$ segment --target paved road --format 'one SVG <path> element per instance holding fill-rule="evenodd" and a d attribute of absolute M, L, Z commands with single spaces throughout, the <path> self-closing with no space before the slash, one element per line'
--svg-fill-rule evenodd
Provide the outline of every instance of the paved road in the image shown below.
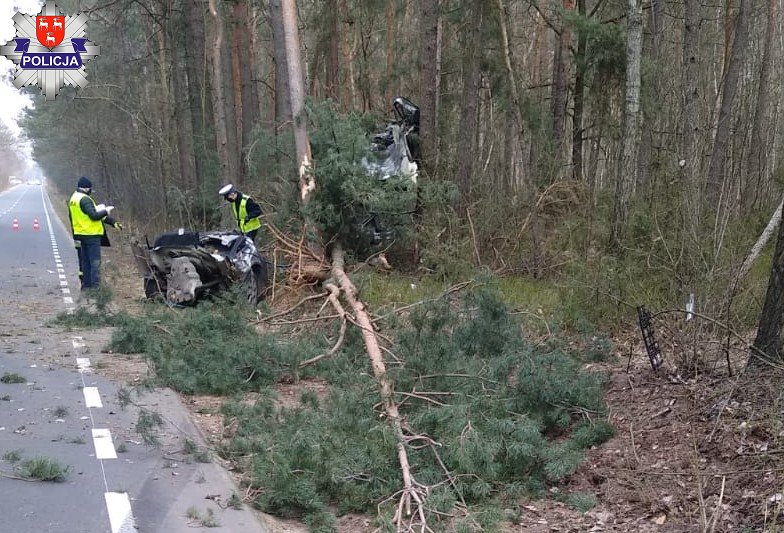
<path fill-rule="evenodd" d="M 175 394 L 166 389 L 135 398 L 134 405 L 121 408 L 117 394 L 122 385 L 100 377 L 93 366 L 109 334 L 98 331 L 67 331 L 47 324 L 52 318 L 79 305 L 76 255 L 68 231 L 55 215 L 44 188 L 22 184 L 0 194 L 0 375 L 19 374 L 25 383 L 0 383 L 0 531 L 12 533 L 122 533 L 133 532 L 168 533 L 200 531 L 265 532 L 254 513 L 226 508 L 225 503 L 235 490 L 227 475 L 216 463 L 198 463 L 185 451 L 185 441 L 202 442 Z M 69 468 L 63 482 L 20 481 L 19 463 L 11 460 L 16 454 L 22 461 L 43 456 Z M 161 446 L 146 446 L 135 429 L 141 408 L 161 415 L 166 422 L 160 430 Z M 204 520 L 210 511 L 219 528 L 208 528 Z"/>

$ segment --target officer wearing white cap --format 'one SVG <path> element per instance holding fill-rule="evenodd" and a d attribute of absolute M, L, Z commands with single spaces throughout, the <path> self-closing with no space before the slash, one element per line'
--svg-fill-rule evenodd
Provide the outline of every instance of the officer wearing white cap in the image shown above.
<path fill-rule="evenodd" d="M 227 184 L 218 191 L 219 195 L 223 196 L 225 200 L 231 203 L 233 214 L 237 222 L 240 232 L 255 240 L 255 237 L 261 225 L 260 217 L 262 213 L 260 206 L 249 196 L 242 193 L 231 184 Z"/>

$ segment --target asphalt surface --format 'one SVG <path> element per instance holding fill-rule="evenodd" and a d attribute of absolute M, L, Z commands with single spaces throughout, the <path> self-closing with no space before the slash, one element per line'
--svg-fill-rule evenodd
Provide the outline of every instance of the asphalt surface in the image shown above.
<path fill-rule="evenodd" d="M 132 405 L 120 405 L 119 390 L 127 391 L 126 385 L 100 376 L 94 365 L 110 333 L 98 330 L 68 331 L 50 324 L 54 316 L 80 306 L 76 256 L 68 230 L 56 216 L 42 186 L 20 185 L 0 194 L 0 375 L 21 375 L 23 383 L 0 383 L 0 533 L 126 533 L 130 532 L 169 533 L 201 531 L 266 532 L 271 530 L 261 525 L 259 516 L 243 505 L 239 510 L 227 505 L 233 494 L 241 495 L 226 472 L 214 461 L 204 462 L 204 442 L 175 393 L 167 389 L 132 395 Z M 28 480 L 24 462 L 38 458 L 54 461 L 66 470 L 63 481 Z M 158 445 L 147 444 L 136 428 L 141 411 L 158 415 L 164 424 L 153 429 Z"/>

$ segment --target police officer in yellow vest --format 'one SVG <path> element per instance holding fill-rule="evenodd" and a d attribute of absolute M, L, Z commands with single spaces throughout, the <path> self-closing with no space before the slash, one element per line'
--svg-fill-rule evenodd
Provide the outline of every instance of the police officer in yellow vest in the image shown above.
<path fill-rule="evenodd" d="M 77 188 L 69 200 L 69 214 L 75 246 L 77 250 L 80 270 L 79 275 L 83 289 L 97 288 L 100 284 L 101 244 L 109 245 L 105 235 L 104 223 L 119 229 L 123 229 L 121 225 L 109 215 L 115 206 L 97 205 L 90 195 L 92 191 L 92 183 L 87 177 L 81 177 L 78 181 Z"/>
<path fill-rule="evenodd" d="M 261 225 L 260 217 L 262 213 L 260 206 L 249 196 L 242 193 L 235 188 L 231 183 L 219 189 L 219 195 L 223 196 L 225 200 L 232 204 L 232 210 L 240 231 L 241 232 L 254 240 L 257 233 Z"/>

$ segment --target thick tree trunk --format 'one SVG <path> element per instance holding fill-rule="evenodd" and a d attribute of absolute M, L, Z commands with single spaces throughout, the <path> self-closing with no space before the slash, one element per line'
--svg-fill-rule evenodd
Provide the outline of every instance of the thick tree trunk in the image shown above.
<path fill-rule="evenodd" d="M 509 87 L 512 98 L 513 116 L 514 118 L 517 141 L 522 147 L 525 123 L 522 114 L 520 97 L 516 79 L 514 74 L 515 70 L 509 40 L 507 25 L 508 13 L 504 4 L 503 0 L 498 0 L 498 13 L 501 30 L 502 42 L 504 53 L 504 59 Z M 519 160 L 519 166 L 522 167 L 522 160 Z M 521 158 L 522 150 L 519 151 Z"/>
<path fill-rule="evenodd" d="M 302 204 L 307 204 L 311 193 L 315 190 L 315 181 L 310 168 L 312 164 L 312 158 L 307 129 L 307 118 L 305 113 L 304 104 L 305 93 L 304 88 L 304 77 L 302 69 L 300 42 L 297 19 L 297 8 L 295 0 L 282 0 L 281 5 L 282 9 L 288 79 L 290 92 L 291 110 L 294 123 L 294 132 L 299 178 L 299 186 L 300 200 Z"/>
<path fill-rule="evenodd" d="M 462 90 L 457 150 L 458 164 L 456 179 L 459 192 L 459 210 L 464 211 L 467 207 L 470 200 L 471 183 L 473 178 L 474 161 L 476 160 L 479 95 L 481 80 L 481 49 L 480 36 L 483 20 L 483 7 L 480 2 L 474 6 L 475 11 L 470 11 L 469 19 L 471 28 L 467 35 L 465 45 L 465 61 L 463 66 L 462 85 Z"/>
<path fill-rule="evenodd" d="M 737 92 L 741 70 L 745 61 L 748 37 L 749 0 L 739 0 L 739 4 L 737 16 L 735 23 L 734 38 L 724 80 L 714 142 L 707 176 L 708 184 L 707 195 L 712 205 L 720 206 L 720 199 L 724 192 L 725 165 L 729 146 L 732 109 Z"/>
<path fill-rule="evenodd" d="M 325 22 L 328 27 L 326 30 L 328 33 L 325 39 L 327 56 L 326 61 L 325 92 L 327 97 L 339 103 L 340 75 L 340 42 L 341 38 L 340 25 L 340 14 L 337 0 L 328 0 L 326 8 L 325 18 Z"/>
<path fill-rule="evenodd" d="M 210 12 L 213 18 L 214 28 L 214 37 L 212 53 L 212 88 L 217 148 L 220 164 L 220 181 L 226 183 L 233 181 L 236 175 L 236 169 L 234 165 L 235 157 L 232 152 L 235 147 L 230 144 L 229 137 L 229 127 L 226 115 L 227 103 L 224 81 L 223 69 L 224 23 L 220 10 L 221 6 L 221 0 L 209 0 Z"/>
<path fill-rule="evenodd" d="M 570 69 L 570 50 L 572 38 L 571 30 L 562 17 L 554 58 L 552 72 L 551 103 L 552 129 L 553 136 L 557 149 L 556 156 L 559 160 L 564 145 L 565 135 L 567 103 L 568 77 Z M 563 11 L 567 12 L 573 10 L 575 6 L 575 0 L 563 0 Z"/>
<path fill-rule="evenodd" d="M 769 126 L 765 119 L 770 115 L 771 103 L 771 69 L 773 60 L 772 53 L 772 47 L 775 36 L 778 11 L 778 0 L 767 0 L 766 32 L 765 33 L 757 96 L 757 100 L 752 127 L 751 151 L 749 159 L 749 167 L 747 188 L 744 197 L 754 199 L 747 204 L 755 205 L 766 173 L 767 165 L 768 148 L 765 142 L 767 137 L 766 132 Z"/>
<path fill-rule="evenodd" d="M 270 0 L 269 4 L 270 14 L 270 23 L 273 39 L 273 54 L 275 65 L 275 118 L 276 126 L 275 131 L 277 132 L 280 125 L 291 121 L 291 105 L 286 56 L 285 33 L 283 25 L 283 17 L 282 13 L 281 0 Z"/>
<path fill-rule="evenodd" d="M 780 361 L 784 358 L 782 332 L 784 324 L 784 300 L 781 296 L 784 292 L 784 224 L 780 224 L 777 241 L 772 261 L 771 272 L 765 299 L 759 322 L 758 331 L 753 345 L 755 349 L 765 354 L 771 359 Z M 759 366 L 762 362 L 753 355 L 749 360 L 749 366 Z"/>
<path fill-rule="evenodd" d="M 187 94 L 187 61 L 185 55 L 187 46 L 183 37 L 185 33 L 185 24 L 178 20 L 174 22 L 172 34 L 175 44 L 170 51 L 173 55 L 171 66 L 172 70 L 171 75 L 175 129 L 173 133 L 178 149 L 180 168 L 180 175 L 177 183 L 181 186 L 183 191 L 191 191 L 196 189 L 195 164 L 195 157 L 193 147 L 192 121 L 189 115 L 189 102 L 187 98 L 182 98 L 182 94 Z M 189 225 L 197 221 L 188 221 Z M 181 226 L 184 221 L 180 221 Z"/>
<path fill-rule="evenodd" d="M 207 228 L 208 208 L 204 200 L 209 182 L 207 172 L 209 155 L 216 151 L 215 137 L 208 132 L 212 122 L 212 113 L 207 80 L 207 60 L 205 32 L 205 17 L 207 13 L 207 3 L 203 0 L 187 0 L 187 18 L 184 26 L 186 39 L 191 45 L 184 47 L 187 73 L 187 100 L 190 113 L 192 135 L 190 141 L 193 145 L 195 180 L 194 192 L 199 199 L 194 206 L 194 219 Z"/>
<path fill-rule="evenodd" d="M 440 77 L 438 57 L 439 0 L 422 0 L 420 4 L 421 46 L 422 53 L 421 62 L 422 66 L 420 82 L 420 93 L 419 104 L 421 111 L 420 135 L 422 160 L 426 171 L 432 172 L 437 150 L 437 119 L 438 81 Z"/>
<path fill-rule="evenodd" d="M 682 64 L 682 80 L 681 121 L 680 128 L 681 142 L 679 164 L 682 195 L 681 209 L 683 224 L 683 246 L 690 247 L 699 242 L 700 213 L 702 200 L 701 196 L 702 182 L 700 175 L 702 167 L 701 152 L 699 141 L 700 131 L 698 116 L 700 66 L 699 62 L 700 30 L 701 23 L 700 0 L 685 0 L 684 10 L 685 17 L 683 35 Z M 688 272 L 682 272 L 688 283 L 690 276 Z"/>
<path fill-rule="evenodd" d="M 246 154 L 245 150 L 251 142 L 252 131 L 258 121 L 258 101 L 252 78 L 254 71 L 252 41 L 250 33 L 252 21 L 246 0 L 235 2 L 232 13 L 233 23 L 233 45 L 232 76 L 234 88 L 234 104 L 237 141 L 239 180 L 244 184 L 248 172 Z"/>
<path fill-rule="evenodd" d="M 638 162 L 640 139 L 640 125 L 641 121 L 640 104 L 642 39 L 642 6 L 640 0 L 627 0 L 627 37 L 626 96 L 624 116 L 624 133 L 622 155 L 616 179 L 612 236 L 614 243 L 618 245 L 622 243 L 628 214 L 628 206 L 639 169 Z"/>

